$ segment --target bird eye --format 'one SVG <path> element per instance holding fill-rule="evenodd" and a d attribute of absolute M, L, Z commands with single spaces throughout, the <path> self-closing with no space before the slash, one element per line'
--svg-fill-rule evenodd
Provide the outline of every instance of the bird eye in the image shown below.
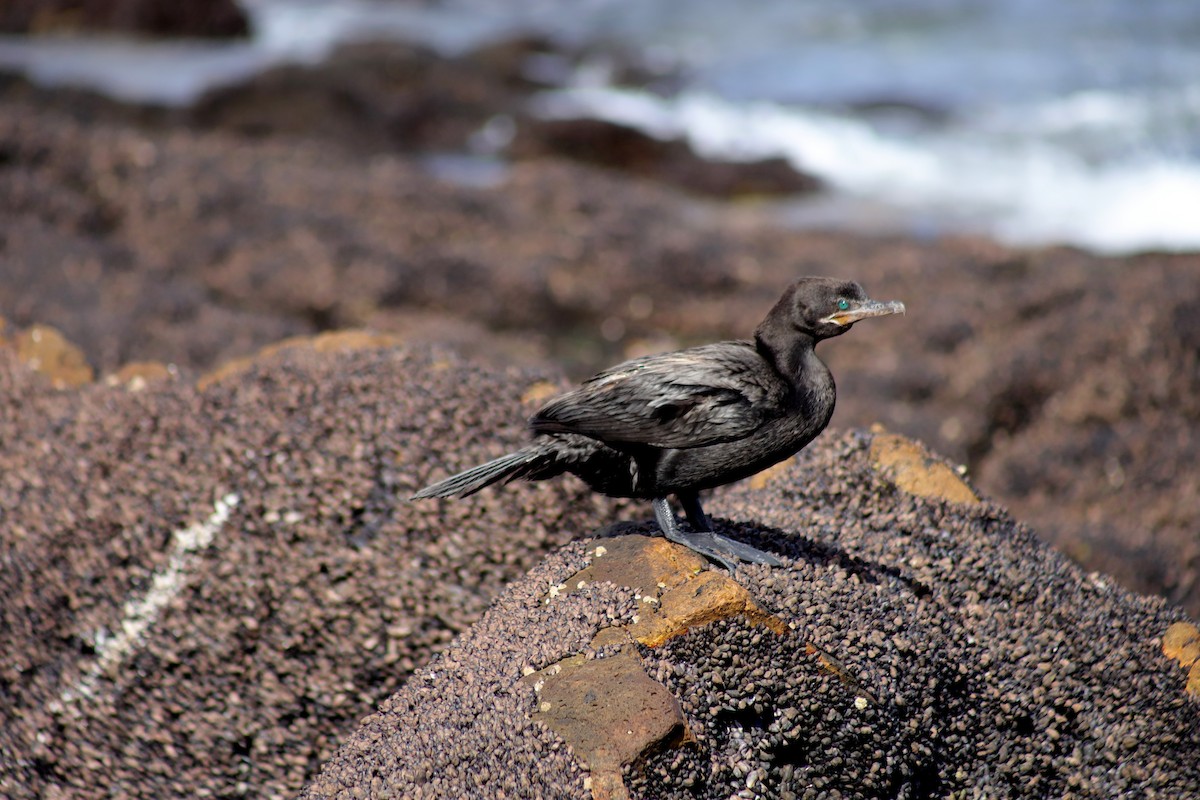
<path fill-rule="evenodd" d="M 837 306 L 839 310 L 847 310 L 850 304 L 848 300 L 844 298 L 838 300 Z"/>

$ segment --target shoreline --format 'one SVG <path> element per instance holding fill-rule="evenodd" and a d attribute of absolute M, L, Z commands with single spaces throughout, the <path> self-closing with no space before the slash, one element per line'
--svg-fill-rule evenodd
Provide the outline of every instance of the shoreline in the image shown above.
<path fill-rule="evenodd" d="M 860 280 L 872 293 L 902 298 L 912 309 L 895 335 L 854 337 L 822 349 L 841 381 L 836 427 L 867 427 L 876 422 L 919 439 L 968 467 L 980 485 L 1082 564 L 1111 573 L 1127 585 L 1200 610 L 1200 560 L 1191 545 L 1200 488 L 1168 477 L 1188 474 L 1200 379 L 1193 360 L 1200 338 L 1191 320 L 1200 315 L 1200 254 L 1101 257 L 1068 247 L 1016 249 L 973 236 L 921 237 L 781 228 L 756 208 L 762 201 L 699 199 L 663 183 L 658 150 L 642 151 L 624 168 L 573 163 L 546 138 L 534 142 L 495 185 L 471 186 L 434 180 L 421 160 L 428 152 L 460 150 L 485 121 L 516 110 L 529 88 L 520 77 L 520 62 L 543 43 L 525 42 L 448 60 L 420 48 L 375 46 L 350 52 L 324 67 L 270 74 L 182 113 L 152 112 L 73 92 L 47 92 L 11 79 L 0 92 L 9 200 L 0 311 L 17 329 L 47 323 L 81 346 L 91 367 L 107 374 L 130 362 L 157 361 L 193 375 L 291 336 L 362 327 L 424 341 L 444 341 L 498 363 L 557 363 L 576 378 L 638 353 L 745 335 L 783 284 L 798 274 L 833 274 Z"/>
<path fill-rule="evenodd" d="M 456 59 L 395 47 L 349 53 L 322 68 L 278 71 L 183 112 L 133 108 L 89 95 L 0 80 L 0 554 L 0 626 L 13 642 L 0 670 L 0 794 L 13 797 L 373 796 L 505 792 L 527 796 L 790 796 L 810 788 L 881 797 L 964 792 L 1174 796 L 1194 794 L 1200 632 L 1184 615 L 1200 616 L 1200 476 L 1200 253 L 1102 257 L 1069 247 L 1013 249 L 979 236 L 878 235 L 774 225 L 761 194 L 725 200 L 711 188 L 781 180 L 777 172 L 710 171 L 685 150 L 599 126 L 519 129 L 522 154 L 490 182 L 439 181 L 428 154 L 461 151 L 497 114 L 514 119 L 528 89 L 516 68 L 536 42 Z M 872 295 L 905 301 L 908 314 L 820 345 L 840 394 L 831 427 L 796 458 L 725 489 L 708 504 L 719 528 L 782 556 L 785 567 L 714 571 L 655 535 L 645 505 L 596 496 L 569 478 L 486 491 L 460 502 L 404 503 L 421 485 L 515 448 L 539 399 L 625 356 L 745 335 L 798 274 L 830 274 L 861 281 Z M 602 153 L 571 158 L 588 141 Z"/>

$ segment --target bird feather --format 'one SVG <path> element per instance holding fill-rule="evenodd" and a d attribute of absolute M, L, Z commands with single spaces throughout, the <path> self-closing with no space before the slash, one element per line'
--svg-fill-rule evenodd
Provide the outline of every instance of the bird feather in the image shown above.
<path fill-rule="evenodd" d="M 771 406 L 762 402 L 777 388 L 761 381 L 762 360 L 751 341 L 739 341 L 698 347 L 631 360 L 603 372 L 544 406 L 529 422 L 534 433 L 575 433 L 617 444 L 637 444 L 665 448 L 693 448 L 744 438 L 759 428 L 767 419 L 760 409 Z"/>

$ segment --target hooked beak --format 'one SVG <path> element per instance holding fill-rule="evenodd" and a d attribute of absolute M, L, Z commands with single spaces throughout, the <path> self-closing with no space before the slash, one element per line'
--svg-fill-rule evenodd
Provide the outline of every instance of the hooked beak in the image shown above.
<path fill-rule="evenodd" d="M 866 318 L 883 316 L 905 312 L 905 307 L 903 303 L 898 301 L 879 301 L 865 300 L 857 306 L 843 311 L 838 311 L 821 321 L 825 322 L 845 326 Z"/>

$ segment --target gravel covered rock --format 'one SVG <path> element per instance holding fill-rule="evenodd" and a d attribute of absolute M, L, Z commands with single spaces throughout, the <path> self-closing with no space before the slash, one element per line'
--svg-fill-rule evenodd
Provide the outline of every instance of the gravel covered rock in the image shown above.
<path fill-rule="evenodd" d="M 789 796 L 817 786 L 849 796 L 942 796 L 983 783 L 1001 794 L 1187 796 L 1195 775 L 1179 768 L 1200 730 L 1184 664 L 1187 636 L 1165 657 L 1159 639 L 1183 613 L 1071 565 L 920 447 L 886 434 L 827 434 L 794 461 L 715 495 L 708 504 L 730 533 L 786 557 L 786 570 L 740 569 L 735 583 L 687 554 L 650 557 L 624 543 L 640 537 L 578 541 L 611 522 L 649 519 L 649 509 L 594 497 L 572 479 L 504 487 L 461 501 L 404 503 L 416 488 L 523 442 L 522 417 L 563 383 L 553 373 L 485 369 L 443 351 L 398 345 L 386 336 L 341 334 L 287 343 L 193 383 L 164 368 L 138 364 L 80 388 L 62 388 L 21 361 L 12 342 L 24 334 L 5 326 L 0 354 L 0 498 L 5 534 L 0 544 L 0 631 L 8 645 L 0 662 L 0 793 L 7 797 L 162 797 L 239 794 L 328 796 L 361 791 L 474 795 L 481 785 L 522 797 L 630 791 L 631 796 Z M 565 722 L 573 702 L 585 703 L 583 737 Z M 611 746 L 594 731 L 625 732 L 633 739 Z M 613 534 L 651 533 L 646 523 L 618 525 Z M 470 628 L 509 584 L 514 586 L 477 628 Z M 360 733 L 349 732 L 383 700 Z"/>
<path fill-rule="evenodd" d="M 343 747 L 306 791 L 305 798 L 412 796 L 654 798 L 1194 797 L 1200 790 L 1194 759 L 1200 745 L 1200 703 L 1186 694 L 1186 673 L 1162 648 L 1171 625 L 1196 631 L 1160 599 L 1132 595 L 1101 575 L 1083 573 L 994 504 L 914 496 L 897 488 L 942 462 L 883 467 L 872 435 L 850 432 L 822 438 L 786 467 L 714 498 L 718 529 L 784 556 L 786 567 L 741 566 L 733 581 L 681 548 L 638 536 L 577 542 L 550 557 L 505 593 L 479 624 L 383 705 Z M 725 586 L 741 586 L 753 605 L 716 603 Z M 647 617 L 682 623 L 665 639 L 648 633 Z M 658 690 L 620 691 L 614 678 L 628 685 L 648 683 Z M 638 738 L 656 719 L 668 734 Z M 648 700 L 664 692 L 675 698 L 678 706 Z M 707 618 L 696 617 L 696 603 L 710 608 Z"/>
<path fill-rule="evenodd" d="M 735 205 L 701 204 L 656 185 L 559 161 L 533 160 L 512 165 L 498 186 L 464 186 L 436 180 L 419 159 L 341 136 L 337 147 L 319 132 L 283 131 L 259 139 L 214 116 L 215 132 L 136 125 L 116 114 L 40 93 L 22 101 L 14 88 L 0 100 L 0 310 L 18 329 L 50 324 L 79 346 L 95 371 L 111 374 L 129 362 L 158 361 L 187 372 L 208 369 L 288 336 L 361 325 L 400 334 L 408 341 L 445 341 L 495 363 L 560 363 L 576 378 L 630 355 L 749 334 L 784 286 L 801 274 L 826 274 L 858 280 L 875 296 L 901 298 L 910 312 L 887 336 L 857 333 L 822 348 L 841 389 L 834 425 L 863 428 L 879 420 L 969 467 L 981 487 L 1075 559 L 1138 590 L 1157 592 L 1200 614 L 1200 485 L 1192 468 L 1200 428 L 1197 311 L 1200 306 L 1200 256 L 1193 254 L 1100 258 L 1066 248 L 1020 251 L 975 239 L 932 240 L 784 230 Z M 363 113 L 413 84 L 397 66 L 397 76 L 361 86 Z M 330 66 L 331 81 L 365 63 L 386 73 L 407 51 L 372 60 L 370 50 Z M 456 60 L 448 81 L 471 64 Z M 248 100 L 249 108 L 268 114 L 269 106 Z"/>
<path fill-rule="evenodd" d="M 0 566 L 0 795 L 10 798 L 63 797 L 157 798 L 247 794 L 279 798 L 296 793 L 349 729 L 477 618 L 507 583 L 525 573 L 549 549 L 607 522 L 615 508 L 573 484 L 521 485 L 471 504 L 408 504 L 403 500 L 431 478 L 497 454 L 523 436 L 521 396 L 538 397 L 556 380 L 547 373 L 488 371 L 431 350 L 333 348 L 317 342 L 293 345 L 217 377 L 202 392 L 178 378 L 93 384 L 78 390 L 55 390 L 50 380 L 20 365 L 12 348 L 0 347 Z"/>

